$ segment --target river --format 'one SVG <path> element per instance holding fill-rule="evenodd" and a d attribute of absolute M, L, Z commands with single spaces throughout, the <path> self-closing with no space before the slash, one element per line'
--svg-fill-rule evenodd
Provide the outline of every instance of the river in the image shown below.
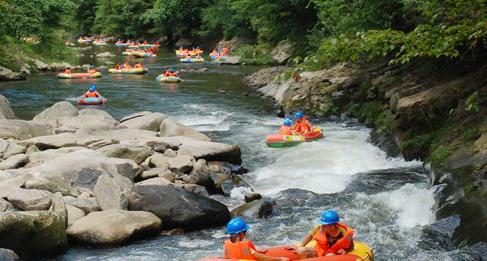
<path fill-rule="evenodd" d="M 367 141 L 370 130 L 352 120 L 319 120 L 314 122 L 325 130 L 325 139 L 285 149 L 270 149 L 262 142 L 265 135 L 276 131 L 281 121 L 273 111 L 272 102 L 249 92 L 241 83 L 243 76 L 259 68 L 250 66 L 181 65 L 170 50 L 161 49 L 159 57 L 145 60 L 151 72 L 144 76 L 128 75 L 118 76 L 105 74 L 102 78 L 91 80 L 59 80 L 51 73 L 32 75 L 27 81 L 0 83 L 0 93 L 9 99 L 18 118 L 29 119 L 55 102 L 66 100 L 74 103 L 79 95 L 91 84 L 96 84 L 109 103 L 101 107 L 117 118 L 142 110 L 163 112 L 186 124 L 204 132 L 216 141 L 238 144 L 242 149 L 244 166 L 251 171 L 243 177 L 256 191 L 277 202 L 273 215 L 265 220 L 248 220 L 251 227 L 250 236 L 258 247 L 287 244 L 300 241 L 318 220 L 320 214 L 324 209 L 334 208 L 341 214 L 343 222 L 355 228 L 357 232 L 356 240 L 365 242 L 373 247 L 377 260 L 436 260 L 455 259 L 455 251 L 446 251 L 440 247 L 423 247 L 422 226 L 434 222 L 434 194 L 421 162 L 407 162 L 400 158 L 388 158 L 385 152 Z M 62 256 L 49 260 L 197 260 L 202 257 L 220 255 L 225 234 L 223 227 L 194 232 L 172 237 L 160 236 L 113 248 L 98 248 L 72 247 Z M 186 70 L 207 67 L 208 72 L 186 72 L 181 75 L 185 82 L 179 84 L 161 84 L 154 79 L 167 65 Z M 229 198 L 214 196 L 232 208 L 243 202 L 244 189 L 235 189 Z M 79 59 L 81 63 L 103 64 L 107 61 L 119 62 L 124 60 L 120 56 L 110 59 L 97 59 L 90 57 L 93 49 L 81 51 L 87 55 Z M 109 52 L 120 53 L 120 49 L 105 47 Z"/>

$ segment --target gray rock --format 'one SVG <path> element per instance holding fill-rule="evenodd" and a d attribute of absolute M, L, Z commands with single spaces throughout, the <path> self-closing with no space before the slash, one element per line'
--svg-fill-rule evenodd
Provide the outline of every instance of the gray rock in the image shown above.
<path fill-rule="evenodd" d="M 76 207 L 70 205 L 66 205 L 67 213 L 67 222 L 68 226 L 72 225 L 75 221 L 85 216 L 85 212 L 82 210 Z"/>
<path fill-rule="evenodd" d="M 117 167 L 114 162 L 99 152 L 85 149 L 69 153 L 49 161 L 47 161 L 38 166 L 25 170 L 25 173 L 28 177 L 25 186 L 28 188 L 34 188 L 46 190 L 53 192 L 60 192 L 64 195 L 78 195 L 78 188 L 84 188 L 92 190 L 97 182 L 99 176 L 104 175 L 114 176 L 119 174 Z"/>
<path fill-rule="evenodd" d="M 152 150 L 149 146 L 141 145 L 116 144 L 115 144 L 111 145 L 108 145 L 97 150 L 108 157 L 122 158 L 134 160 L 137 164 L 141 164 L 145 159 L 152 155 Z"/>
<path fill-rule="evenodd" d="M 0 182 L 0 198 L 5 198 L 10 191 L 20 188 L 24 186 L 26 181 L 25 176 L 21 175 L 19 175 L 12 178 L 9 178 Z"/>
<path fill-rule="evenodd" d="M 131 190 L 133 185 L 131 181 L 124 177 L 120 177 L 114 178 L 104 175 L 99 177 L 94 189 L 97 201 L 99 204 L 102 210 L 117 209 L 121 209 L 126 210 L 128 207 L 128 201 L 125 194 Z"/>
<path fill-rule="evenodd" d="M 82 210 L 86 213 L 88 213 L 101 210 L 101 209 L 97 202 L 95 198 L 77 198 L 70 196 L 66 196 L 62 198 L 66 203 L 67 204 L 73 206 Z"/>
<path fill-rule="evenodd" d="M 26 147 L 22 146 L 11 140 L 8 140 L 0 139 L 0 158 L 8 158 L 8 157 L 26 152 Z"/>
<path fill-rule="evenodd" d="M 13 251 L 9 249 L 0 248 L 0 260 L 5 261 L 14 261 L 19 260 L 19 258 L 17 254 Z"/>
<path fill-rule="evenodd" d="M 100 53 L 96 54 L 96 57 L 99 58 L 108 58 L 115 57 L 115 55 L 109 52 L 102 52 L 104 53 Z"/>
<path fill-rule="evenodd" d="M 35 151 L 27 154 L 29 161 L 27 167 L 32 167 L 37 166 L 47 161 L 49 161 L 65 155 L 66 154 L 73 152 L 82 150 L 86 150 L 86 148 L 82 147 L 65 147 L 67 148 L 51 149 L 50 149 L 42 151 Z M 32 145 L 28 147 L 31 148 L 33 147 L 38 148 L 36 147 L 38 146 Z"/>
<path fill-rule="evenodd" d="M 140 117 L 151 114 L 153 113 L 149 111 L 141 111 L 143 112 L 139 112 L 128 115 L 120 119 L 119 122 L 122 123 L 128 120 L 134 119 Z"/>
<path fill-rule="evenodd" d="M 238 216 L 250 218 L 265 218 L 269 217 L 272 213 L 273 209 L 273 202 L 263 199 L 259 199 L 261 200 L 256 200 L 249 203 L 246 203 L 238 207 L 231 211 L 233 217 L 234 216 Z"/>
<path fill-rule="evenodd" d="M 11 156 L 11 157 L 0 162 L 0 170 L 13 169 L 21 167 L 27 164 L 28 163 L 28 159 L 27 155 L 23 154 L 16 154 L 18 155 Z"/>
<path fill-rule="evenodd" d="M 286 63 L 293 54 L 294 52 L 294 45 L 289 42 L 281 42 L 271 53 L 272 56 L 274 60 L 280 64 L 282 64 Z"/>
<path fill-rule="evenodd" d="M 285 66 L 281 66 L 277 67 L 274 67 L 262 69 L 254 73 L 249 76 L 246 76 L 243 80 L 244 84 L 254 89 L 258 89 L 263 87 L 271 83 L 276 77 L 277 76 L 282 73 L 289 69 L 289 67 Z"/>
<path fill-rule="evenodd" d="M 59 119 L 63 117 L 75 117 L 79 115 L 79 110 L 69 102 L 64 101 L 60 102 L 59 102 L 44 110 L 33 118 L 33 121 L 38 122 L 44 123 L 49 120 L 55 120 Z"/>
<path fill-rule="evenodd" d="M 7 68 L 0 66 L 0 81 L 5 81 L 22 80 L 26 80 L 25 75 L 22 74 L 17 72 L 13 72 L 13 71 Z"/>
<path fill-rule="evenodd" d="M 245 202 L 248 203 L 249 203 L 253 201 L 262 199 L 262 195 L 258 193 L 252 192 L 253 193 L 249 193 L 245 194 L 244 199 L 245 197 Z"/>
<path fill-rule="evenodd" d="M 8 210 L 13 208 L 13 205 L 9 202 L 1 198 L 0 199 L 0 212 L 4 212 L 8 211 Z"/>
<path fill-rule="evenodd" d="M 226 224 L 230 219 L 230 215 L 226 206 L 219 202 L 209 198 L 168 185 L 134 185 L 134 192 L 129 195 L 129 210 L 140 210 L 152 212 L 162 219 L 163 223 L 163 228 L 174 228 L 179 227 L 187 230 L 191 230 L 222 225 Z"/>
<path fill-rule="evenodd" d="M 59 71 L 64 70 L 68 68 L 74 68 L 74 66 L 66 62 L 62 62 L 60 63 L 53 63 L 48 66 L 48 70 L 51 71 Z"/>
<path fill-rule="evenodd" d="M 112 163 L 116 166 L 117 170 L 120 175 L 129 179 L 129 180 L 133 180 L 136 176 L 140 175 L 143 171 L 143 169 L 132 160 L 130 159 L 110 158 L 109 158 Z"/>
<path fill-rule="evenodd" d="M 158 231 L 161 226 L 161 220 L 155 215 L 149 212 L 137 211 L 113 210 L 106 210 L 108 211 L 93 212 L 78 220 L 68 228 L 67 232 L 70 237 L 82 242 L 97 245 L 106 245 L 123 243 L 127 241 L 132 237 L 147 233 L 152 233 Z"/>
<path fill-rule="evenodd" d="M 0 138 L 4 138 L 6 139 L 11 138 L 19 140 L 23 140 L 35 137 L 49 135 L 55 134 L 54 133 L 53 129 L 46 125 L 39 124 L 37 123 L 20 120 L 10 120 L 4 119 L 0 121 Z"/>
<path fill-rule="evenodd" d="M 15 115 L 13 111 L 10 106 L 10 104 L 7 98 L 2 95 L 0 95 L 0 119 L 15 119 Z"/>
<path fill-rule="evenodd" d="M 167 158 L 172 158 L 177 156 L 177 154 L 174 150 L 170 149 L 168 149 L 164 151 L 164 156 L 169 157 Z"/>
<path fill-rule="evenodd" d="M 150 166 L 162 169 L 169 169 L 170 164 L 169 163 L 169 158 L 164 155 L 160 153 L 155 153 L 150 157 L 149 162 L 149 166 Z"/>
<path fill-rule="evenodd" d="M 186 183 L 178 184 L 177 183 L 173 184 L 175 187 L 184 189 L 184 190 L 192 192 L 198 194 L 202 196 L 208 197 L 209 196 L 208 192 L 205 187 L 195 184 L 190 184 Z"/>
<path fill-rule="evenodd" d="M 190 156 L 185 155 L 181 155 L 173 158 L 169 158 L 168 163 L 169 161 L 169 167 L 171 171 L 186 173 L 190 172 L 193 168 L 193 162 L 194 158 Z"/>
<path fill-rule="evenodd" d="M 171 185 L 171 182 L 168 180 L 164 178 L 160 177 L 155 177 L 137 183 L 134 185 L 139 186 L 157 185 Z"/>
<path fill-rule="evenodd" d="M 33 210 L 46 210 L 50 208 L 52 200 L 53 195 L 47 191 L 31 189 L 25 189 L 17 188 L 8 192 L 6 195 L 7 200 L 17 208 L 21 210 L 26 210 L 24 211 Z"/>
<path fill-rule="evenodd" d="M 101 137 L 97 137 L 92 135 L 86 134 L 60 133 L 61 134 L 50 135 L 39 137 L 37 137 L 21 141 L 19 144 L 26 146 L 30 146 L 34 145 L 42 150 L 51 149 L 55 149 L 65 147 L 85 147 L 89 148 L 96 149 L 109 145 L 118 143 L 117 140 Z"/>
<path fill-rule="evenodd" d="M 171 182 L 174 182 L 175 178 L 171 171 L 168 170 L 170 169 L 157 168 L 153 168 L 143 172 L 140 176 L 141 179 L 147 179 L 155 177 L 161 177 L 166 179 Z"/>
<path fill-rule="evenodd" d="M 164 120 L 160 126 L 160 136 L 162 137 L 181 136 L 189 137 L 197 140 L 206 141 L 211 141 L 211 139 L 205 135 L 192 128 L 188 127 L 173 120 L 169 118 L 168 118 Z"/>
<path fill-rule="evenodd" d="M 145 130 L 154 131 L 158 132 L 161 125 L 161 124 L 167 117 L 167 116 L 161 113 L 151 113 L 149 114 L 141 115 L 137 117 L 128 118 L 124 118 L 120 125 L 128 128 Z"/>
<path fill-rule="evenodd" d="M 237 65 L 241 64 L 241 57 L 239 56 L 225 56 L 227 57 L 222 57 L 219 61 L 220 64 L 233 65 Z"/>
<path fill-rule="evenodd" d="M 422 243 L 425 247 L 430 247 L 429 245 L 431 244 L 442 249 L 448 250 L 452 250 L 455 248 L 454 239 L 454 234 L 456 230 L 460 227 L 462 221 L 461 216 L 457 214 L 446 218 L 441 219 L 430 225 L 423 227 L 423 233 L 421 237 Z"/>
<path fill-rule="evenodd" d="M 33 64 L 38 71 L 47 71 L 49 66 L 43 62 L 39 60 L 35 59 L 32 60 Z"/>
<path fill-rule="evenodd" d="M 40 256 L 50 255 L 63 252 L 67 247 L 66 222 L 67 218 L 66 207 L 59 195 L 55 195 L 52 200 L 52 207 L 47 211 L 9 212 L 0 214 L 0 247 L 11 249 L 20 255 L 24 259 L 37 258 Z"/>

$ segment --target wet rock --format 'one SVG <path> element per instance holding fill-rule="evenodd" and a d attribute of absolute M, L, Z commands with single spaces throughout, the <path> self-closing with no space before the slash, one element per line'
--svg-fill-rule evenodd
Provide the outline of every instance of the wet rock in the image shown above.
<path fill-rule="evenodd" d="M 100 175 L 108 175 L 112 176 L 119 175 L 117 167 L 114 162 L 99 152 L 86 149 L 69 153 L 49 161 L 45 162 L 40 165 L 30 169 L 25 170 L 25 174 L 29 177 L 25 183 L 26 188 L 34 188 L 46 190 L 53 192 L 60 192 L 64 195 L 77 195 L 79 188 L 93 189 Z"/>
<path fill-rule="evenodd" d="M 50 208 L 52 202 L 51 198 L 54 196 L 52 194 L 46 191 L 41 190 L 16 188 L 10 191 L 6 194 L 6 199 L 18 209 L 27 211 L 30 210 L 46 210 Z"/>
<path fill-rule="evenodd" d="M 267 68 L 260 70 L 257 72 L 249 76 L 246 76 L 243 80 L 244 84 L 254 89 L 257 89 L 266 86 L 266 85 L 271 83 L 278 75 L 289 69 L 289 67 L 285 66 L 278 66 L 280 67 L 275 67 Z"/>
<path fill-rule="evenodd" d="M 124 177 L 110 177 L 105 175 L 99 177 L 94 189 L 96 199 L 99 205 L 102 210 L 117 209 L 121 209 L 126 210 L 128 207 L 128 201 L 125 194 L 131 190 L 133 186 L 132 182 L 128 179 Z"/>
<path fill-rule="evenodd" d="M 400 151 L 399 147 L 396 143 L 394 138 L 392 134 L 388 132 L 380 132 L 376 130 L 373 130 L 370 135 L 369 140 L 369 141 L 385 151 L 389 157 L 397 157 L 401 154 Z"/>
<path fill-rule="evenodd" d="M 150 114 L 141 115 L 137 117 L 134 117 L 127 119 L 124 118 L 120 125 L 128 128 L 145 130 L 154 131 L 159 131 L 161 124 L 167 117 L 165 114 L 159 113 L 148 113 Z"/>
<path fill-rule="evenodd" d="M 218 91 L 218 93 L 222 94 L 226 94 L 227 93 L 226 90 L 220 89 L 216 90 Z"/>
<path fill-rule="evenodd" d="M 19 256 L 13 251 L 9 249 L 0 248 L 0 260 L 5 261 L 15 261 L 19 260 Z"/>
<path fill-rule="evenodd" d="M 117 144 L 112 144 L 114 145 L 109 145 L 101 148 L 96 151 L 98 151 L 109 157 L 121 158 L 134 160 L 138 164 L 140 164 L 147 158 L 152 155 L 152 150 L 149 146 L 141 145 Z"/>
<path fill-rule="evenodd" d="M 295 49 L 293 44 L 289 42 L 282 42 L 278 44 L 278 45 L 271 53 L 272 57 L 277 63 L 282 64 L 286 63 L 293 54 Z"/>
<path fill-rule="evenodd" d="M 160 236 L 173 236 L 182 235 L 184 234 L 184 230 L 180 228 L 177 228 L 173 229 L 166 231 L 161 232 Z"/>
<path fill-rule="evenodd" d="M 47 71 L 48 69 L 48 65 L 45 63 L 41 61 L 36 59 L 32 59 L 33 64 L 36 69 L 36 70 L 41 71 Z"/>
<path fill-rule="evenodd" d="M 13 111 L 10 106 L 10 104 L 7 98 L 6 98 L 2 95 L 0 95 L 0 119 L 15 119 L 15 115 Z"/>
<path fill-rule="evenodd" d="M 69 236 L 79 241 L 90 244 L 99 245 L 106 245 L 119 244 L 127 241 L 134 237 L 158 231 L 161 226 L 161 220 L 155 215 L 149 212 L 117 210 L 113 209 L 114 210 L 109 210 L 91 213 L 84 217 L 79 219 L 70 226 L 67 231 Z"/>
<path fill-rule="evenodd" d="M 219 62 L 220 64 L 231 65 L 239 65 L 241 62 L 241 57 L 239 56 L 228 56 L 220 58 Z"/>
<path fill-rule="evenodd" d="M 248 193 L 244 195 L 245 201 L 247 203 L 249 203 L 253 201 L 262 199 L 262 195 L 258 193 L 252 192 L 253 193 Z"/>
<path fill-rule="evenodd" d="M 129 210 L 140 210 L 152 212 L 162 219 L 163 223 L 163 228 L 174 228 L 178 227 L 187 230 L 192 230 L 222 225 L 226 224 L 230 219 L 230 215 L 226 206 L 219 202 L 209 198 L 168 185 L 136 185 L 133 192 L 129 198 Z"/>
<path fill-rule="evenodd" d="M 62 62 L 60 63 L 53 63 L 48 66 L 48 70 L 51 71 L 60 71 L 64 70 L 68 68 L 72 68 L 76 67 L 66 62 Z"/>
<path fill-rule="evenodd" d="M 19 140 L 23 140 L 35 137 L 41 136 L 50 135 L 54 134 L 54 131 L 48 126 L 32 122 L 20 120 L 8 120 L 4 119 L 0 121 L 0 138 L 4 138 L 7 139 L 11 138 Z"/>
<path fill-rule="evenodd" d="M 246 203 L 238 207 L 231 211 L 232 216 L 238 216 L 250 218 L 267 218 L 271 215 L 273 210 L 273 206 L 275 203 L 268 200 L 262 199 L 258 200 L 256 200 L 249 203 Z"/>
<path fill-rule="evenodd" d="M 22 74 L 17 72 L 13 72 L 13 71 L 7 68 L 0 66 L 0 81 L 9 81 L 22 80 L 26 80 L 25 75 Z"/>
<path fill-rule="evenodd" d="M 18 155 L 11 156 L 11 157 L 0 162 L 0 170 L 13 169 L 21 167 L 27 164 L 28 163 L 28 159 L 27 155 L 23 154 L 16 154 Z"/>
<path fill-rule="evenodd" d="M 69 226 L 75 222 L 77 220 L 85 216 L 85 212 L 82 210 L 76 207 L 70 205 L 66 205 L 67 213 L 67 225 Z"/>
<path fill-rule="evenodd" d="M 460 215 L 454 215 L 447 218 L 441 219 L 430 225 L 423 227 L 423 232 L 422 237 L 423 247 L 430 248 L 429 244 L 433 244 L 435 249 L 438 247 L 439 248 L 447 250 L 451 250 L 455 248 L 455 245 L 453 241 L 455 232 L 461 224 L 462 220 Z"/>
<path fill-rule="evenodd" d="M 115 55 L 109 52 L 102 52 L 104 53 L 100 53 L 96 54 L 96 57 L 99 58 L 108 58 L 115 57 Z"/>
<path fill-rule="evenodd" d="M 480 242 L 468 247 L 466 251 L 472 255 L 470 256 L 473 256 L 477 258 L 476 260 L 485 261 L 487 261 L 487 243 L 483 242 Z"/>
<path fill-rule="evenodd" d="M 160 126 L 160 136 L 162 137 L 179 136 L 183 136 L 192 138 L 197 140 L 206 141 L 210 141 L 211 139 L 205 135 L 194 129 L 186 126 L 175 121 L 169 118 L 168 118 L 164 120 Z"/>
<path fill-rule="evenodd" d="M 59 195 L 54 196 L 51 208 L 47 211 L 9 212 L 0 214 L 0 247 L 11 249 L 20 255 L 22 259 L 37 258 L 41 256 L 50 255 L 62 252 L 67 248 L 66 221 L 67 217 L 65 205 Z"/>
<path fill-rule="evenodd" d="M 95 198 L 77 198 L 70 196 L 66 196 L 62 198 L 66 203 L 67 204 L 73 206 L 82 210 L 86 213 L 88 213 L 101 210 L 100 205 L 99 207 L 98 203 Z"/>
<path fill-rule="evenodd" d="M 168 159 L 169 167 L 171 171 L 186 173 L 190 172 L 193 168 L 193 157 L 185 155 L 178 155 L 177 157 L 171 158 Z"/>

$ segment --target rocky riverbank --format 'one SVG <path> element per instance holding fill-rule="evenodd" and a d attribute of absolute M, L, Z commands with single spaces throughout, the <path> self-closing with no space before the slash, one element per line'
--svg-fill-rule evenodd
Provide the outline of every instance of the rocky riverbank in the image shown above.
<path fill-rule="evenodd" d="M 437 219 L 459 214 L 461 218 L 460 226 L 453 232 L 457 242 L 470 242 L 487 241 L 487 158 L 486 154 L 487 126 L 487 85 L 485 81 L 487 74 L 487 65 L 465 73 L 456 73 L 449 76 L 438 77 L 430 74 L 421 66 L 370 66 L 366 69 L 352 64 L 339 64 L 323 70 L 311 72 L 302 72 L 289 79 L 278 77 L 289 69 L 282 67 L 265 69 L 247 77 L 244 82 L 261 94 L 272 98 L 287 112 L 302 110 L 311 115 L 318 116 L 349 116 L 357 118 L 374 128 L 370 139 L 383 148 L 391 155 L 401 154 L 407 159 L 421 159 L 430 167 L 432 184 L 443 184 L 437 195 Z"/>
<path fill-rule="evenodd" d="M 104 111 L 95 109 L 79 109 L 68 102 L 59 102 L 46 109 L 29 121 L 17 120 L 5 97 L 0 97 L 0 248 L 12 249 L 22 258 L 36 257 L 61 253 L 73 242 L 97 246 L 120 244 L 142 236 L 158 234 L 162 230 L 175 229 L 189 231 L 223 225 L 230 219 L 231 214 L 225 205 L 208 196 L 212 194 L 228 194 L 233 187 L 239 185 L 239 174 L 246 171 L 240 166 L 242 155 L 238 146 L 213 142 L 208 136 L 181 124 L 161 113 L 144 111 L 130 115 L 117 120 Z M 258 210 L 261 203 L 254 203 L 249 208 Z M 266 211 L 258 214 L 264 217 L 268 211 Z"/>

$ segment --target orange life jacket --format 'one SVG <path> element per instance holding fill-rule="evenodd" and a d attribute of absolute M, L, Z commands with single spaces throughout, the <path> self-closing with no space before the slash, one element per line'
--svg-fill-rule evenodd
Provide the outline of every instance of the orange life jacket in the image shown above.
<path fill-rule="evenodd" d="M 100 96 L 100 94 L 96 91 L 92 92 L 88 91 L 89 92 L 86 92 L 84 96 L 87 98 L 96 98 Z"/>
<path fill-rule="evenodd" d="M 294 130 L 295 131 L 301 134 L 305 133 L 306 132 L 311 131 L 311 125 L 307 119 L 304 118 L 300 120 L 297 120 L 293 128 Z"/>
<path fill-rule="evenodd" d="M 229 259 L 237 259 L 256 260 L 256 259 L 251 252 L 251 250 L 257 251 L 256 250 L 256 249 L 252 242 L 248 240 L 243 241 L 234 243 L 230 240 L 226 240 L 224 244 L 224 258 Z"/>
<path fill-rule="evenodd" d="M 281 126 L 279 130 L 279 134 L 286 135 L 292 135 L 292 128 L 288 126 Z"/>
<path fill-rule="evenodd" d="M 354 230 L 349 228 L 341 223 L 337 223 L 339 228 L 343 234 L 343 237 L 339 239 L 331 246 L 329 246 L 328 241 L 328 237 L 324 231 L 320 228 L 317 233 L 312 237 L 317 243 L 315 247 L 316 252 L 318 256 L 324 256 L 327 254 L 332 253 L 337 254 L 340 249 L 342 249 L 346 251 L 350 251 L 353 247 L 353 238 Z"/>

